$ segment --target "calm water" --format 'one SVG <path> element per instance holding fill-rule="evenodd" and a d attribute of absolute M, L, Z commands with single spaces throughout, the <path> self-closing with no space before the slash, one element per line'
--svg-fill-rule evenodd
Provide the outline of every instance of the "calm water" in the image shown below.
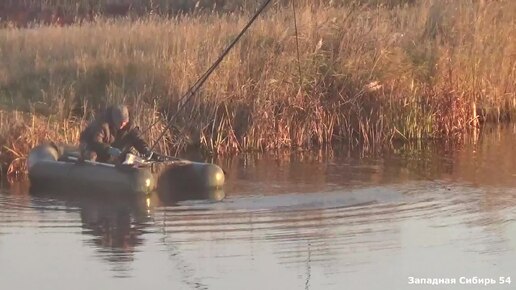
<path fill-rule="evenodd" d="M 448 146 L 422 146 L 400 147 L 395 154 L 360 159 L 337 150 L 315 154 L 297 153 L 286 156 L 247 156 L 221 162 L 230 174 L 226 190 L 227 198 L 222 202 L 190 201 L 172 205 L 161 204 L 156 197 L 139 201 L 28 195 L 25 184 L 15 184 L 0 193 L 0 289 L 317 289 L 516 289 L 516 126 L 509 127 L 485 130 L 478 137 L 452 149 Z M 511 285 L 460 285 L 459 277 L 476 277 L 487 278 L 512 277 Z M 458 284 L 436 286 L 408 285 L 409 278 L 456 278 Z"/>

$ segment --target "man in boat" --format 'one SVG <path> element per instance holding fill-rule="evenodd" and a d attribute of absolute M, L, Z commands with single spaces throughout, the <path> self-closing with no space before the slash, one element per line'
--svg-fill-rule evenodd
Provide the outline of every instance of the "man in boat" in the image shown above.
<path fill-rule="evenodd" d="M 155 154 L 149 148 L 148 144 L 140 137 L 140 133 L 138 127 L 133 127 L 130 120 L 128 108 L 124 105 L 114 105 L 109 107 L 97 118 L 84 129 L 80 136 L 80 145 L 81 161 L 87 160 L 101 162 L 113 162 L 123 158 L 122 153 L 125 150 L 134 147 L 145 159 L 150 160 Z"/>

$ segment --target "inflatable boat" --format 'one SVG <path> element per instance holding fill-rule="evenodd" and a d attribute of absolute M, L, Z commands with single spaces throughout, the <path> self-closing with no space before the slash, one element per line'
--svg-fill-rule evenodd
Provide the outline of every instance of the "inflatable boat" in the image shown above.
<path fill-rule="evenodd" d="M 72 146 L 49 143 L 40 145 L 32 149 L 27 160 L 29 178 L 31 185 L 31 190 L 44 190 L 58 192 L 74 193 L 78 191 L 90 194 L 99 193 L 108 193 L 130 195 L 143 195 L 156 191 L 165 199 L 221 199 L 225 196 L 221 192 L 225 179 L 223 170 L 215 164 L 196 162 L 169 157 L 162 161 L 146 161 L 130 154 L 123 163 L 115 164 L 90 161 L 79 161 L 78 149 Z"/>

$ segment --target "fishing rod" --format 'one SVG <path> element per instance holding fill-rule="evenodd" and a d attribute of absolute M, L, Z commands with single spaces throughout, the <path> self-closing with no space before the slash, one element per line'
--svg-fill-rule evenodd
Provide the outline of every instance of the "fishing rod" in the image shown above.
<path fill-rule="evenodd" d="M 150 149 L 152 151 L 170 128 L 172 125 L 172 121 L 176 118 L 179 113 L 193 98 L 195 94 L 219 65 L 225 57 L 240 39 L 248 29 L 272 0 L 265 0 L 263 4 L 259 8 L 250 20 L 244 27 L 234 40 L 230 44 L 222 53 L 219 57 L 213 64 L 190 88 L 179 100 L 180 101 L 184 100 L 180 106 L 177 110 L 168 121 L 166 126 L 158 137 L 154 142 Z M 154 122 L 146 131 L 147 131 L 158 122 Z"/>

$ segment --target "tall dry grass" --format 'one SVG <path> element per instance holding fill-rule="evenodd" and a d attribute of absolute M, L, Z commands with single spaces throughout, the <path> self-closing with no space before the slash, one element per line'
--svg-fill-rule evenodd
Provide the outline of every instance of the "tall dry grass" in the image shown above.
<path fill-rule="evenodd" d="M 63 13 L 63 16 L 80 17 L 89 13 L 93 13 L 98 16 L 104 15 L 109 16 L 115 15 L 120 16 L 124 15 L 129 16 L 141 15 L 145 13 L 153 13 L 163 15 L 171 15 L 184 13 L 215 12 L 226 12 L 249 11 L 255 9 L 260 5 L 260 1 L 248 0 L 3 0 L 0 4 L 0 8 L 7 10 L 15 8 L 23 8 L 32 9 L 32 11 L 51 10 L 58 10 Z M 296 0 L 297 5 L 326 6 L 357 5 L 367 5 L 376 6 L 381 5 L 391 7 L 407 4 L 413 4 L 418 0 Z M 291 5 L 292 1 L 288 0 L 275 0 L 272 5 L 283 6 Z"/>
<path fill-rule="evenodd" d="M 176 150 L 192 146 L 214 153 L 316 146 L 337 142 L 373 148 L 394 139 L 415 139 L 458 136 L 463 130 L 476 125 L 478 119 L 501 121 L 513 118 L 516 106 L 516 42 L 516 1 L 480 1 L 422 0 L 410 5 L 393 6 L 325 5 L 300 4 L 297 12 L 300 58 L 298 63 L 291 8 L 276 5 L 264 13 L 204 86 L 198 96 L 177 116 L 169 141 L 160 148 Z M 33 29 L 0 29 L 0 99 L 4 108 L 36 113 L 36 117 L 52 116 L 59 125 L 109 103 L 125 102 L 131 105 L 138 121 L 147 123 L 157 116 L 171 116 L 180 105 L 179 98 L 216 58 L 250 18 L 247 12 L 239 13 L 178 16 L 172 19 L 149 17 L 137 21 L 108 20 L 65 27 L 41 27 Z M 15 136 L 11 135 L 2 141 L 10 149 Z M 24 128 L 14 135 L 32 134 Z M 21 156 L 27 153 L 28 147 L 18 152 Z M 3 156 L 10 154 L 4 147 Z M 47 137 L 62 138 L 60 134 Z"/>

